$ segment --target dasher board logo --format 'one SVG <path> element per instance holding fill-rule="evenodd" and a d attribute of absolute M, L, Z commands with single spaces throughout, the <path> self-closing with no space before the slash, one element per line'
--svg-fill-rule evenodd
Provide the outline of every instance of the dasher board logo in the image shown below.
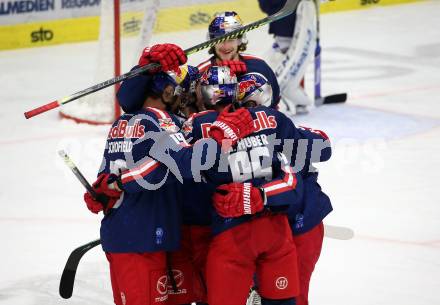
<path fill-rule="evenodd" d="M 31 42 L 34 43 L 38 42 L 51 41 L 54 37 L 54 33 L 53 31 L 49 29 L 45 29 L 42 27 L 39 28 L 41 29 L 31 32 Z"/>

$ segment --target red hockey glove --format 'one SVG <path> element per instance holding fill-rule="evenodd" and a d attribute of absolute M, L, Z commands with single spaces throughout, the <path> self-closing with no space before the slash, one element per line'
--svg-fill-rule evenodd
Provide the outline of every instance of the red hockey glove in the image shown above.
<path fill-rule="evenodd" d="M 141 56 L 139 60 L 139 65 L 142 66 L 153 62 L 160 63 L 162 71 L 166 71 L 177 70 L 179 66 L 186 63 L 187 58 L 183 50 L 178 46 L 174 44 L 158 44 L 151 47 L 152 48 L 148 47 L 144 49 Z"/>
<path fill-rule="evenodd" d="M 233 217 L 238 217 L 243 215 L 254 214 L 262 210 L 264 206 L 264 194 L 262 190 L 254 186 L 250 183 L 231 183 L 219 186 L 213 196 L 213 203 L 215 208 L 219 215 L 226 218 Z"/>
<path fill-rule="evenodd" d="M 90 211 L 96 214 L 103 210 L 105 214 L 113 207 L 121 195 L 121 191 L 115 189 L 112 185 L 117 180 L 117 176 L 113 174 L 101 174 L 98 178 L 93 184 L 93 188 L 98 196 L 95 200 L 87 191 L 84 195 L 84 200 L 87 206 Z"/>
<path fill-rule="evenodd" d="M 231 72 L 237 75 L 245 74 L 247 71 L 247 67 L 245 63 L 245 62 L 238 60 L 226 60 L 222 61 L 217 65 L 222 66 L 227 66 L 229 67 Z"/>
<path fill-rule="evenodd" d="M 255 131 L 253 120 L 251 115 L 249 111 L 245 108 L 241 108 L 233 112 L 229 112 L 232 105 L 228 105 L 220 114 L 217 118 L 215 122 L 211 126 L 209 132 L 209 136 L 218 142 L 216 143 L 222 144 L 222 140 L 229 140 L 231 146 L 237 143 L 239 139 L 241 139 L 247 136 Z"/>

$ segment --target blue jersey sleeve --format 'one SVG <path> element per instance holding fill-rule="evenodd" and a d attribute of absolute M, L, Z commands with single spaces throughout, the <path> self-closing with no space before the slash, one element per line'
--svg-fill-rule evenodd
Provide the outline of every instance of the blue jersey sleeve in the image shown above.
<path fill-rule="evenodd" d="M 262 185 L 262 187 L 266 196 L 266 207 L 273 211 L 280 211 L 292 206 L 296 206 L 299 211 L 300 207 L 300 203 L 302 202 L 303 190 L 302 176 L 295 174 L 293 168 L 288 164 L 285 158 L 280 165 L 281 168 L 277 171 L 278 175 L 271 181 Z M 290 207 L 291 210 L 296 208 Z"/>
<path fill-rule="evenodd" d="M 174 183 L 178 181 L 182 184 L 185 179 L 197 182 L 200 182 L 203 174 L 209 175 L 219 160 L 221 151 L 219 145 L 211 138 L 197 140 L 192 146 L 188 144 L 183 134 L 179 132 L 172 133 L 162 130 L 158 121 L 150 117 L 141 121 L 142 125 L 146 131 L 144 137 L 139 139 L 133 144 L 132 155 L 132 162 L 127 162 L 127 170 L 123 172 L 121 179 L 122 185 L 125 191 L 130 192 L 137 192 L 142 191 L 147 187 L 150 189 L 156 189 L 165 184 Z"/>
<path fill-rule="evenodd" d="M 312 163 L 328 161 L 330 159 L 332 151 L 330 141 L 324 132 L 303 127 L 297 128 L 291 120 L 286 116 L 280 113 L 277 119 L 280 125 L 278 137 L 279 136 L 281 140 L 282 150 L 283 154 L 290 160 L 290 164 L 294 166 L 295 172 L 306 171 L 307 172 Z"/>

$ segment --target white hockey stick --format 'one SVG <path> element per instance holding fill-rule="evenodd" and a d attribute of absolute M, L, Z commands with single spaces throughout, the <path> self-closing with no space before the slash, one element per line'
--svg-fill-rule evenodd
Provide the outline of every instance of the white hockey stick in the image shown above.
<path fill-rule="evenodd" d="M 353 238 L 354 236 L 354 232 L 352 229 L 345 227 L 328 225 L 324 225 L 325 238 L 326 237 L 341 240 L 349 240 Z"/>

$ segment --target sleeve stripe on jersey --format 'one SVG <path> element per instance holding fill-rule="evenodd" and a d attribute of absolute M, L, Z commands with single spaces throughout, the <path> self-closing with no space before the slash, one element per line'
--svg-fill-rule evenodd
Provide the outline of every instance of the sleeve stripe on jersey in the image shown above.
<path fill-rule="evenodd" d="M 160 110 L 156 108 L 151 107 L 147 107 L 148 110 L 154 113 L 155 113 L 159 120 L 160 119 L 164 119 L 171 118 L 167 112 Z"/>
<path fill-rule="evenodd" d="M 286 191 L 296 188 L 297 180 L 292 168 L 289 166 L 285 166 L 283 170 L 285 173 L 285 175 L 282 180 L 279 180 L 268 183 L 264 185 L 263 186 L 266 196 L 273 196 Z"/>
<path fill-rule="evenodd" d="M 211 62 L 211 58 L 199 64 L 197 67 L 201 73 L 205 72 L 212 64 Z"/>
<path fill-rule="evenodd" d="M 138 167 L 131 170 L 129 170 L 123 173 L 121 177 L 121 180 L 123 184 L 130 182 L 139 178 L 143 178 L 160 165 L 160 163 L 155 160 L 149 159 L 149 160 Z"/>

